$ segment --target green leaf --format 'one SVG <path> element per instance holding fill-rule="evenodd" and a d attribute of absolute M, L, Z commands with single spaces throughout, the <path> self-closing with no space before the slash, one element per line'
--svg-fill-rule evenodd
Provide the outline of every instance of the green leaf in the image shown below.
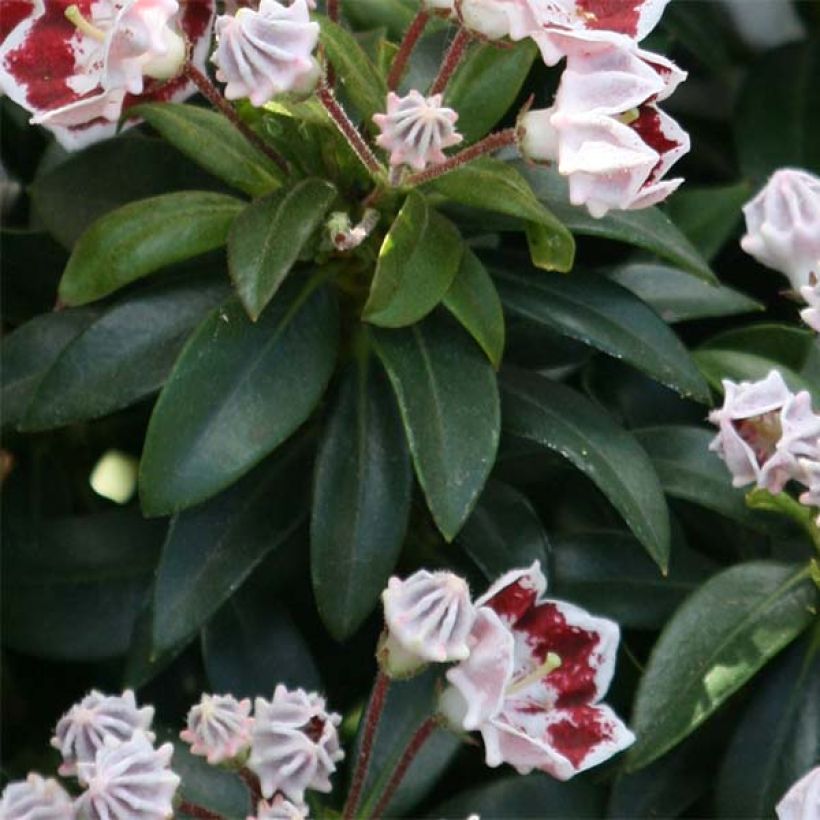
<path fill-rule="evenodd" d="M 329 291 L 297 280 L 282 289 L 258 323 L 251 324 L 238 301 L 233 299 L 211 313 L 188 341 L 154 409 L 147 432 L 140 473 L 140 489 L 144 509 L 151 515 L 167 514 L 198 503 L 233 483 L 286 439 L 307 419 L 322 395 L 335 365 L 338 342 L 338 308 Z"/>
<path fill-rule="evenodd" d="M 665 573 L 669 562 L 670 534 L 668 512 L 662 489 L 648 457 L 632 435 L 616 425 L 608 415 L 579 394 L 561 384 L 524 371 L 512 371 L 503 373 L 502 388 L 504 429 L 510 434 L 533 441 L 558 453 L 569 460 L 596 484 L 617 509 L 658 566 Z"/>
<path fill-rule="evenodd" d="M 458 273 L 442 301 L 443 305 L 454 315 L 482 348 L 495 368 L 500 366 L 504 348 L 505 336 L 504 316 L 500 300 L 493 281 L 476 255 L 466 247 Z"/>
<path fill-rule="evenodd" d="M 632 721 L 637 740 L 627 756 L 627 769 L 631 771 L 642 768 L 671 749 L 706 720 L 771 658 L 796 637 L 812 621 L 817 595 L 805 568 L 762 562 L 751 562 L 733 566 L 716 575 L 689 597 L 667 625 L 655 646 L 637 692 Z"/>
<path fill-rule="evenodd" d="M 436 314 L 411 328 L 395 331 L 373 330 L 373 336 L 377 352 L 387 371 L 397 397 L 416 472 L 436 524 L 447 539 L 452 540 L 471 511 L 493 465 L 499 440 L 500 417 L 497 383 L 493 369 L 470 339 L 442 314 Z"/>
<path fill-rule="evenodd" d="M 585 208 L 569 205 L 566 181 L 556 172 L 522 163 L 513 164 L 528 181 L 539 200 L 546 204 L 559 220 L 573 233 L 623 242 L 651 252 L 692 274 L 708 282 L 717 283 L 716 276 L 702 256 L 686 237 L 661 210 L 655 207 L 632 211 L 612 211 L 602 218 L 598 219 L 591 217 Z"/>
<path fill-rule="evenodd" d="M 204 253 L 225 244 L 230 226 L 245 205 L 242 201 L 222 194 L 192 191 L 168 194 L 138 201 L 122 207 L 100 218 L 78 239 L 59 285 L 59 297 L 66 305 L 80 305 L 103 297 L 127 284 L 172 264 Z"/>
<path fill-rule="evenodd" d="M 129 113 L 143 118 L 173 146 L 210 173 L 237 189 L 254 197 L 267 193 L 280 185 L 282 181 L 282 172 L 272 161 L 250 143 L 224 115 L 198 106 L 167 102 L 142 104 L 129 109 Z"/>
<path fill-rule="evenodd" d="M 208 311 L 225 297 L 228 288 L 219 283 L 207 283 L 200 279 L 155 287 L 117 303 L 94 320 L 66 346 L 42 378 L 22 421 L 21 430 L 43 430 L 101 416 L 132 404 L 159 389 L 165 381 L 188 335 Z"/>
<path fill-rule="evenodd" d="M 385 111 L 387 92 L 386 82 L 352 34 L 326 17 L 320 16 L 318 18 L 321 27 L 320 40 L 330 62 L 336 70 L 340 86 L 356 107 L 366 128 L 373 130 L 372 115 Z"/>
<path fill-rule="evenodd" d="M 457 128 L 468 144 L 474 142 L 487 134 L 512 106 L 520 92 L 538 53 L 536 45 L 529 40 L 508 49 L 498 48 L 497 44 L 488 42 L 475 44 L 469 50 L 449 82 L 444 97 L 444 104 L 459 113 Z"/>
<path fill-rule="evenodd" d="M 651 263 L 631 263 L 611 269 L 607 275 L 614 281 L 627 288 L 649 305 L 668 323 L 697 319 L 728 316 L 764 310 L 764 306 L 759 302 L 734 289 L 720 285 L 712 285 L 674 267 Z"/>
<path fill-rule="evenodd" d="M 470 516 L 457 537 L 457 541 L 489 581 L 493 581 L 505 572 L 514 568 L 531 565 L 536 559 L 546 568 L 550 544 L 540 518 L 526 497 L 512 486 L 495 481 L 489 481 Z"/>
<path fill-rule="evenodd" d="M 55 302 L 58 282 L 67 260 L 66 251 L 46 232 L 3 229 L 0 233 L 0 256 L 3 268 L 0 284 L 4 321 L 14 326 L 21 324 L 34 316 L 51 310 Z"/>
<path fill-rule="evenodd" d="M 540 324 L 598 349 L 639 369 L 682 395 L 708 403 L 710 397 L 708 387 L 683 344 L 658 315 L 627 290 L 600 276 L 575 273 L 570 277 L 562 278 L 531 275 L 495 268 L 494 272 L 502 300 L 508 312 Z"/>
<path fill-rule="evenodd" d="M 321 223 L 336 194 L 333 184 L 317 179 L 305 179 L 279 189 L 249 205 L 235 220 L 228 236 L 228 264 L 230 275 L 241 301 L 252 320 L 256 321 L 278 289 Z"/>
<path fill-rule="evenodd" d="M 418 7 L 410 0 L 349 0 L 345 4 L 344 11 L 345 15 L 354 25 L 357 30 L 365 30 L 373 28 L 386 27 L 390 37 L 398 41 L 416 13 Z"/>
<path fill-rule="evenodd" d="M 415 323 L 429 313 L 443 298 L 458 272 L 464 247 L 457 229 L 446 219 L 430 208 L 424 196 L 411 190 L 382 244 L 368 299 L 363 309 L 363 318 L 370 323 L 385 327 L 401 327 Z"/>
<path fill-rule="evenodd" d="M 764 322 L 730 329 L 712 337 L 701 346 L 706 349 L 730 349 L 767 358 L 796 372 L 801 372 L 816 346 L 817 336 L 807 328 L 769 322 Z"/>
<path fill-rule="evenodd" d="M 426 185 L 425 189 L 462 205 L 496 212 L 524 220 L 528 225 L 528 239 L 533 249 L 533 263 L 540 268 L 565 272 L 572 268 L 575 248 L 574 240 L 567 227 L 539 202 L 525 178 L 508 163 L 488 158 L 483 158 L 453 170 Z"/>
<path fill-rule="evenodd" d="M 229 490 L 195 509 L 179 514 L 172 520 L 157 569 L 154 593 L 153 646 L 156 652 L 166 651 L 194 637 L 200 628 L 238 588 L 265 556 L 281 546 L 307 516 L 307 490 L 302 447 L 297 447 L 269 459 Z"/>
<path fill-rule="evenodd" d="M 409 456 L 398 411 L 385 376 L 378 363 L 365 352 L 344 376 L 336 403 L 325 427 L 316 462 L 311 523 L 311 572 L 317 607 L 327 629 L 339 642 L 349 638 L 375 607 L 398 558 L 404 538 L 410 508 L 412 477 Z"/>
<path fill-rule="evenodd" d="M 815 40 L 790 44 L 764 53 L 747 73 L 732 120 L 734 126 L 740 164 L 745 175 L 761 185 L 766 177 L 781 167 L 796 167 L 820 174 L 820 142 L 816 139 L 820 130 L 820 47 Z"/>
<path fill-rule="evenodd" d="M 719 817 L 774 817 L 776 804 L 793 784 L 816 764 L 820 750 L 820 659 L 815 628 L 814 644 L 809 640 L 800 640 L 775 661 L 756 685 L 753 695 L 738 723 L 723 761 L 717 782 L 716 797 Z"/>

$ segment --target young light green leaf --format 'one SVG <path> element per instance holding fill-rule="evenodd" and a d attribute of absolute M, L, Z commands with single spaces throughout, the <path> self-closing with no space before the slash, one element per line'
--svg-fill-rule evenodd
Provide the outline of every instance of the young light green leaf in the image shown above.
<path fill-rule="evenodd" d="M 256 321 L 298 259 L 304 248 L 321 223 L 336 194 L 335 186 L 322 180 L 309 178 L 281 188 L 249 205 L 234 221 L 228 237 L 228 266 L 230 275 L 241 301 L 252 320 Z"/>
<path fill-rule="evenodd" d="M 128 204 L 100 218 L 77 241 L 60 283 L 58 296 L 66 305 L 81 305 L 101 298 L 136 280 L 172 264 L 204 253 L 224 245 L 231 225 L 245 205 L 242 201 L 222 194 L 191 191 L 167 194 Z"/>

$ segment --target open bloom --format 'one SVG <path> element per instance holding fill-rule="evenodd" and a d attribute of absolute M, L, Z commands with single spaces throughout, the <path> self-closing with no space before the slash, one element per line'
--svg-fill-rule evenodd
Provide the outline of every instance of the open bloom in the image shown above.
<path fill-rule="evenodd" d="M 459 729 L 481 731 L 488 766 L 497 766 L 506 761 L 524 775 L 536 768 L 564 781 L 610 757 L 634 742 L 634 736 L 608 706 L 600 703 L 614 672 L 619 635 L 617 623 L 594 617 L 572 604 L 541 598 L 547 584 L 537 561 L 528 569 L 506 573 L 475 603 L 480 607 L 473 631 L 470 657 L 446 673 L 451 686 L 443 693 L 439 708 L 452 724 Z"/>
<path fill-rule="evenodd" d="M 261 0 L 258 11 L 245 7 L 241 8 L 232 16 L 220 16 L 216 21 L 217 48 L 211 59 L 218 67 L 216 78 L 226 84 L 225 95 L 228 100 L 248 98 L 254 106 L 262 106 L 278 94 L 292 91 L 303 93 L 312 89 L 319 77 L 319 67 L 312 54 L 318 42 L 319 24 L 310 21 L 307 0 L 295 0 L 288 6 L 273 0 Z"/>
<path fill-rule="evenodd" d="M 789 480 L 797 477 L 799 458 L 809 457 L 816 451 L 820 428 L 820 417 L 812 411 L 810 395 L 805 390 L 795 395 L 789 390 L 779 372 L 772 370 L 765 379 L 755 382 L 739 382 L 723 381 L 725 397 L 723 406 L 709 414 L 709 420 L 720 428 L 718 434 L 710 446 L 725 462 L 733 477 L 733 485 L 738 487 L 751 483 L 777 494 Z"/>
<path fill-rule="evenodd" d="M 437 94 L 426 98 L 416 90 L 411 90 L 406 96 L 400 97 L 391 91 L 387 98 L 387 113 L 373 115 L 374 121 L 381 131 L 375 142 L 390 153 L 390 164 L 394 166 L 406 164 L 418 171 L 424 170 L 429 165 L 439 164 L 447 160 L 442 149 L 459 144 L 463 138 L 454 127 L 458 117 L 457 112 L 442 105 L 442 94 Z"/>
<path fill-rule="evenodd" d="M 798 471 L 797 480 L 803 483 L 807 490 L 800 495 L 799 499 L 802 504 L 820 508 L 820 439 L 818 439 L 816 452 L 813 458 L 798 459 Z M 818 512 L 817 522 L 820 526 L 820 512 Z"/>
<path fill-rule="evenodd" d="M 173 816 L 173 797 L 181 780 L 169 767 L 174 747 L 168 742 L 156 750 L 144 732 L 138 732 L 129 740 L 123 741 L 107 738 L 104 746 L 97 751 L 94 762 L 80 764 L 82 778 L 87 784 L 86 791 L 78 798 L 76 806 L 80 820 L 162 820 Z"/>
<path fill-rule="evenodd" d="M 108 696 L 94 690 L 76 704 L 58 721 L 51 743 L 64 757 L 58 773 L 65 776 L 78 774 L 78 764 L 93 762 L 97 752 L 108 737 L 120 741 L 129 739 L 138 731 L 143 731 L 149 739 L 153 740 L 153 735 L 149 731 L 155 710 L 149 706 L 138 708 L 133 691 L 127 690 L 118 696 Z"/>
<path fill-rule="evenodd" d="M 812 769 L 792 786 L 776 806 L 777 820 L 816 820 L 820 815 L 820 766 Z"/>
<path fill-rule="evenodd" d="M 190 709 L 187 720 L 187 728 L 180 733 L 181 739 L 191 745 L 191 753 L 205 756 L 209 764 L 217 764 L 235 757 L 249 746 L 253 721 L 250 716 L 251 704 L 250 699 L 238 700 L 230 695 L 213 695 L 203 694 L 199 703 Z"/>
<path fill-rule="evenodd" d="M 801 287 L 800 292 L 808 307 L 799 312 L 802 320 L 811 328 L 820 333 L 820 277 L 820 259 L 815 266 L 815 270 L 810 277 L 811 283 L 805 286 Z"/>
<path fill-rule="evenodd" d="M 443 571 L 431 573 L 425 570 L 419 570 L 407 579 L 391 578 L 382 596 L 387 630 L 387 637 L 381 655 L 388 672 L 399 675 L 414 671 L 429 662 L 444 663 L 462 660 L 468 657 L 470 650 L 467 642 L 476 616 L 466 581 L 452 573 Z"/>
<path fill-rule="evenodd" d="M 63 146 L 72 150 L 114 135 L 120 115 L 132 105 L 151 100 L 181 100 L 193 94 L 194 86 L 179 74 L 186 57 L 186 38 L 192 45 L 191 60 L 202 67 L 209 50 L 213 0 L 103 0 L 31 0 L 27 12 L 0 45 L 0 90 L 34 115 L 31 121 L 49 127 Z"/>
<path fill-rule="evenodd" d="M 786 275 L 795 291 L 809 284 L 811 273 L 817 269 L 817 263 L 820 258 L 820 178 L 803 170 L 786 168 L 774 173 L 760 192 L 743 207 L 747 231 L 740 241 L 742 249 L 763 264 Z"/>
<path fill-rule="evenodd" d="M 308 693 L 301 689 L 290 691 L 283 685 L 277 685 L 271 701 L 256 697 L 254 713 L 255 717 L 252 739 L 252 752 L 247 764 L 259 777 L 263 795 L 269 799 L 279 790 L 293 803 L 302 804 L 306 788 L 330 793 L 332 787 L 329 778 L 336 768 L 336 763 L 345 757 L 339 745 L 337 727 L 341 721 L 340 715 L 326 712 L 325 699 L 314 693 Z"/>
<path fill-rule="evenodd" d="M 53 779 L 46 779 L 35 773 L 30 773 L 25 781 L 10 782 L 3 791 L 0 807 L 0 816 L 5 820 L 73 820 L 74 812 L 72 800 L 59 783 Z"/>
<path fill-rule="evenodd" d="M 655 103 L 668 97 L 686 75 L 665 58 L 639 49 L 625 37 L 616 41 L 591 39 L 584 34 L 567 32 L 553 36 L 567 54 L 567 64 L 552 108 L 527 112 L 519 119 L 519 143 L 524 156 L 535 161 L 557 162 L 559 172 L 568 178 L 570 200 L 575 205 L 585 205 L 593 217 L 601 217 L 610 209 L 641 209 L 663 200 L 681 184 L 682 179 L 665 180 L 664 176 L 673 164 L 689 150 L 689 137 L 674 120 L 659 109 Z"/>
<path fill-rule="evenodd" d="M 247 820 L 305 820 L 308 816 L 309 812 L 307 806 L 303 804 L 295 804 L 287 799 L 281 794 L 277 794 L 272 801 L 259 801 L 257 808 L 257 812 L 255 816 L 248 817 Z"/>

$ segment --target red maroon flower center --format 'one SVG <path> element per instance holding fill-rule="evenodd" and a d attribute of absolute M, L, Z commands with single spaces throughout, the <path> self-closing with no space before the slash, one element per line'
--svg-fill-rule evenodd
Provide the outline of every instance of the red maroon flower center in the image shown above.
<path fill-rule="evenodd" d="M 325 721 L 318 716 L 314 716 L 307 724 L 305 724 L 302 730 L 313 743 L 318 743 L 324 733 Z"/>
<path fill-rule="evenodd" d="M 782 426 L 780 420 L 780 415 L 778 411 L 772 411 L 761 415 L 733 422 L 734 428 L 742 438 L 753 450 L 759 466 L 763 465 L 776 451 L 776 446 L 782 435 Z"/>

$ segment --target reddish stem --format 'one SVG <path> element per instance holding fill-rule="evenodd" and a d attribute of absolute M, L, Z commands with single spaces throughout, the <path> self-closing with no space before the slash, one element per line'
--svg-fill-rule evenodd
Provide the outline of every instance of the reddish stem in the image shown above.
<path fill-rule="evenodd" d="M 327 0 L 326 7 L 326 11 L 328 18 L 334 22 L 338 22 L 340 18 L 340 0 Z"/>
<path fill-rule="evenodd" d="M 225 820 L 222 816 L 194 803 L 182 799 L 177 806 L 177 813 L 181 813 L 196 818 L 200 818 L 203 820 Z"/>
<path fill-rule="evenodd" d="M 379 668 L 372 693 L 364 718 L 364 726 L 361 744 L 351 784 L 350 790 L 343 809 L 343 820 L 351 820 L 355 817 L 368 771 L 377 729 L 383 709 L 390 682 L 389 677 Z"/>
<path fill-rule="evenodd" d="M 443 175 L 483 155 L 516 143 L 516 128 L 509 128 L 489 135 L 482 140 L 450 157 L 443 163 L 431 167 L 423 171 L 410 175 L 404 180 L 404 184 L 418 186 Z"/>
<path fill-rule="evenodd" d="M 284 158 L 270 146 L 241 119 L 234 108 L 223 96 L 210 79 L 192 64 L 188 61 L 183 68 L 184 75 L 190 79 L 206 99 L 225 116 L 229 119 L 236 128 L 245 136 L 247 140 L 274 162 L 285 174 L 289 173 L 289 167 Z"/>
<path fill-rule="evenodd" d="M 430 96 L 443 92 L 465 53 L 467 47 L 471 41 L 472 36 L 467 29 L 460 28 L 456 34 L 446 53 L 438 74 L 429 92 Z"/>
<path fill-rule="evenodd" d="M 386 810 L 412 762 L 436 727 L 436 718 L 430 717 L 419 727 L 411 738 L 373 812 L 373 817 L 377 819 L 383 817 Z"/>
<path fill-rule="evenodd" d="M 317 89 L 317 96 L 340 132 L 345 138 L 362 163 L 374 174 L 379 175 L 383 172 L 382 167 L 373 153 L 349 118 L 344 110 L 338 103 L 332 91 L 326 82 L 322 82 Z"/>
<path fill-rule="evenodd" d="M 245 766 L 238 770 L 238 774 L 245 784 L 250 792 L 254 806 L 263 798 L 259 777 Z"/>
<path fill-rule="evenodd" d="M 387 80 L 388 89 L 392 91 L 398 87 L 409 60 L 417 43 L 424 31 L 429 19 L 429 13 L 422 8 L 414 17 L 405 33 L 399 48 L 393 60 Z"/>

